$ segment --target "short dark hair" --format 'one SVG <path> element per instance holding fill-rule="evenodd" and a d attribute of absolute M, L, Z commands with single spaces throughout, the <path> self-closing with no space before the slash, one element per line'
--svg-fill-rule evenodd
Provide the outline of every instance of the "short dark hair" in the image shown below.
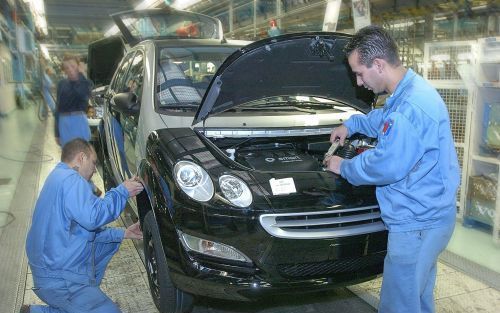
<path fill-rule="evenodd" d="M 64 62 L 71 61 L 75 61 L 77 65 L 78 64 L 80 63 L 80 58 L 76 55 L 68 53 L 65 53 L 62 59 L 61 65 L 61 69 L 64 70 Z"/>
<path fill-rule="evenodd" d="M 374 25 L 370 25 L 359 30 L 347 44 L 344 49 L 347 56 L 350 56 L 354 51 L 358 52 L 360 64 L 371 67 L 375 58 L 377 58 L 386 60 L 390 65 L 399 66 L 401 63 L 399 57 L 397 45 L 393 39 L 386 30 L 379 26 Z"/>
<path fill-rule="evenodd" d="M 68 163 L 74 160 L 75 157 L 78 153 L 83 152 L 89 157 L 91 156 L 94 151 L 93 146 L 87 141 L 81 138 L 75 138 L 64 145 L 62 149 L 61 160 L 63 162 Z"/>

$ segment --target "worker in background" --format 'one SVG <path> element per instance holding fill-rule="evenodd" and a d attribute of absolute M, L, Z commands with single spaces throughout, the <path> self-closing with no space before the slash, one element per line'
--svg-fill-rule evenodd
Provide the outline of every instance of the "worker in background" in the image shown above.
<path fill-rule="evenodd" d="M 385 260 L 379 307 L 379 312 L 410 313 L 435 312 L 433 294 L 435 284 L 437 259 L 448 243 L 454 229 L 456 210 L 456 194 L 459 183 L 459 167 L 451 131 L 449 117 L 445 104 L 436 90 L 412 70 L 402 66 L 396 44 L 386 31 L 377 26 L 367 26 L 357 32 L 345 48 L 349 64 L 356 77 L 357 84 L 371 90 L 376 94 L 387 92 L 389 96 L 383 108 L 376 109 L 365 115 L 354 115 L 331 132 L 331 142 L 338 140 L 342 146 L 346 137 L 359 133 L 378 139 L 376 147 L 348 160 L 334 155 L 326 160 L 327 169 L 340 175 L 354 185 L 375 185 L 382 219 L 388 230 L 388 248 Z"/>
<path fill-rule="evenodd" d="M 110 313 L 121 312 L 115 303 L 103 293 L 99 287 L 108 263 L 117 251 L 123 239 L 142 239 L 142 233 L 137 222 L 126 229 L 103 227 L 119 217 L 129 197 L 134 197 L 143 190 L 142 184 L 135 179 L 126 180 L 121 185 L 106 192 L 104 198 L 99 198 L 94 195 L 88 182 L 95 172 L 96 160 L 97 156 L 91 144 L 78 137 L 64 145 L 60 162 L 48 176 L 37 200 L 32 220 L 32 224 L 27 236 L 26 249 L 29 263 L 33 276 L 35 294 L 49 306 L 37 305 L 23 306 L 20 312 L 31 312 Z"/>
<path fill-rule="evenodd" d="M 91 140 L 91 132 L 87 117 L 88 102 L 91 93 L 92 83 L 85 77 L 86 65 L 81 62 L 77 56 L 68 54 L 63 57 L 62 68 L 67 78 L 60 80 L 57 86 L 57 97 L 55 123 L 55 134 L 56 142 L 62 147 L 68 142 L 75 138 L 81 138 L 87 141 Z M 94 194 L 100 196 L 103 192 L 91 181 L 90 181 Z"/>
<path fill-rule="evenodd" d="M 275 19 L 272 19 L 270 22 L 270 28 L 268 29 L 268 33 L 269 37 L 273 37 L 278 36 L 282 33 L 281 32 L 277 25 L 277 23 Z"/>
<path fill-rule="evenodd" d="M 79 72 L 81 68 L 77 57 L 73 55 L 65 55 L 62 62 L 62 68 L 67 77 L 60 81 L 57 86 L 57 100 L 56 125 L 55 134 L 57 142 L 63 147 L 69 141 L 75 138 L 82 138 L 89 141 L 91 137 L 91 133 L 86 114 L 89 99 L 91 91 L 91 82 L 84 77 L 83 73 Z"/>

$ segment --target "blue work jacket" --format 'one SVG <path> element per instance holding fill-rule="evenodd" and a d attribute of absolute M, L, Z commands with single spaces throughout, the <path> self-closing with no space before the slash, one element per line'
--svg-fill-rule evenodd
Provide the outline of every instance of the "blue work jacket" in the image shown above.
<path fill-rule="evenodd" d="M 103 226 L 117 219 L 124 208 L 129 195 L 127 190 L 122 184 L 106 192 L 104 198 L 97 197 L 93 194 L 90 184 L 78 172 L 61 162 L 54 169 L 47 178 L 37 201 L 32 220 L 32 224 L 27 237 L 26 249 L 29 262 L 33 275 L 40 277 L 49 277 L 64 279 L 73 282 L 88 285 L 98 285 L 103 277 L 105 268 L 113 255 L 118 249 L 124 235 L 124 230 L 117 228 L 103 228 Z"/>
<path fill-rule="evenodd" d="M 427 229 L 447 225 L 454 222 L 456 211 L 456 196 L 459 183 L 459 167 L 451 131 L 448 112 L 444 103 L 438 92 L 410 68 L 393 93 L 387 100 L 383 108 L 376 109 L 365 115 L 354 115 L 344 123 L 350 135 L 358 132 L 378 139 L 377 146 L 351 159 L 342 160 L 340 168 L 341 175 L 354 185 L 376 185 L 376 192 L 381 211 L 382 219 L 389 231 L 407 231 Z"/>
<path fill-rule="evenodd" d="M 88 106 L 88 102 L 91 92 L 92 87 L 91 82 L 87 79 L 81 74 L 78 75 L 78 80 L 74 81 L 67 79 L 60 80 L 57 86 L 57 111 L 62 113 L 67 112 L 81 111 L 86 112 Z"/>

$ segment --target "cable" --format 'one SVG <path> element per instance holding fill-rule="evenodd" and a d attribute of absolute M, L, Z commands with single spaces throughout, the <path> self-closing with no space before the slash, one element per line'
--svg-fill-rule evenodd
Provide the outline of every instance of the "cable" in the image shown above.
<path fill-rule="evenodd" d="M 0 229 L 3 228 L 7 227 L 10 224 L 15 220 L 15 216 L 10 212 L 4 211 L 0 211 L 0 214 L 4 214 L 7 215 L 7 220 L 5 224 L 1 225 L 0 224 Z M 10 221 L 9 219 L 10 217 Z"/>
<path fill-rule="evenodd" d="M 39 160 L 24 160 L 14 159 L 14 158 L 3 155 L 0 154 L 0 158 L 9 161 L 23 163 L 33 163 L 50 162 L 54 160 L 55 159 L 51 156 L 46 154 L 42 154 L 40 149 L 38 148 L 34 148 L 36 149 L 25 151 L 18 151 L 16 152 L 26 153 L 27 155 L 32 154 L 36 156 L 36 157 L 40 157 L 43 159 Z"/>

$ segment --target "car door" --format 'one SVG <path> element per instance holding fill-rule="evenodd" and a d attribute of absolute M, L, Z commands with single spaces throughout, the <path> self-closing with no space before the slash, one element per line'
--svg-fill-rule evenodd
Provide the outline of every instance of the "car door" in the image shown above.
<path fill-rule="evenodd" d="M 105 111 L 103 117 L 108 151 L 109 161 L 116 183 L 120 183 L 125 179 L 130 176 L 127 163 L 125 161 L 124 134 L 120 121 L 120 113 L 114 108 L 113 97 L 120 93 L 127 91 L 126 82 L 127 75 L 135 55 L 137 51 L 132 51 L 125 56 L 118 68 L 111 83 L 106 96 L 106 105 L 104 109 Z"/>
<path fill-rule="evenodd" d="M 136 113 L 130 114 L 119 114 L 119 123 L 123 129 L 124 139 L 124 153 L 122 157 L 126 158 L 121 162 L 126 164 L 126 168 L 127 170 L 122 173 L 123 176 L 128 178 L 137 174 L 137 167 L 136 160 L 137 162 L 136 145 L 137 131 L 140 108 Z M 126 88 L 131 95 L 131 96 L 135 98 L 139 107 L 140 107 L 143 85 L 144 65 L 143 58 L 144 60 L 144 55 L 142 51 L 138 50 L 132 61 L 125 80 L 126 84 Z"/>

